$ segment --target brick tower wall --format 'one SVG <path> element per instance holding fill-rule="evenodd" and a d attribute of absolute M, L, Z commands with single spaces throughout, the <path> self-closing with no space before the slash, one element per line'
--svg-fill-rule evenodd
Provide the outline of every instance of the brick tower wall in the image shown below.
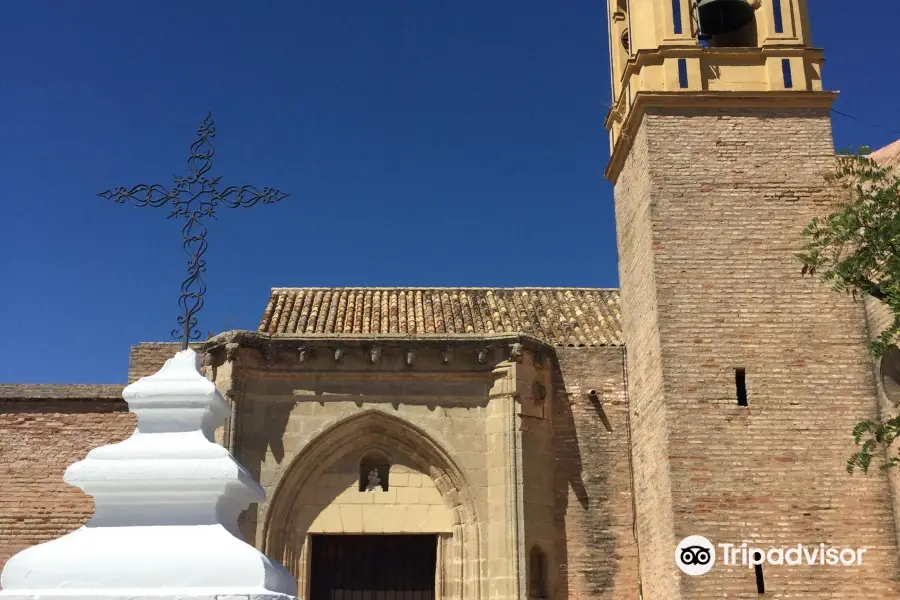
<path fill-rule="evenodd" d="M 659 332 L 656 285 L 653 268 L 653 231 L 650 225 L 649 204 L 652 183 L 648 166 L 650 150 L 644 130 L 636 139 L 615 188 L 617 229 L 619 252 L 620 297 L 623 304 L 622 328 L 626 341 L 626 357 L 634 473 L 635 507 L 642 573 L 660 574 L 669 572 L 669 576 L 645 576 L 642 587 L 645 598 L 676 598 L 677 583 L 672 572 L 671 557 L 674 547 L 670 468 L 668 459 L 666 406 L 663 400 L 663 381 Z"/>
<path fill-rule="evenodd" d="M 849 476 L 844 465 L 854 448 L 850 432 L 855 423 L 878 413 L 862 305 L 801 274 L 796 257 L 802 230 L 813 216 L 826 213 L 836 196 L 822 176 L 833 167 L 834 153 L 827 111 L 651 109 L 644 117 L 615 190 L 625 339 L 627 344 L 639 542 L 644 598 L 757 598 L 754 569 L 717 566 L 703 577 L 682 576 L 673 563 L 675 543 L 687 535 L 704 535 L 715 543 L 748 541 L 763 547 L 822 543 L 868 549 L 862 567 L 797 566 L 764 568 L 767 597 L 818 598 L 886 598 L 900 595 L 896 582 L 898 554 L 888 482 L 884 473 Z M 745 368 L 748 406 L 738 406 L 734 369 Z"/>

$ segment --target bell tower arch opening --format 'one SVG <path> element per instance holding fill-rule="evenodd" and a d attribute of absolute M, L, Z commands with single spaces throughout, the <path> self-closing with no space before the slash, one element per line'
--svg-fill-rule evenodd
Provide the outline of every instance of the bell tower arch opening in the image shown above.
<path fill-rule="evenodd" d="M 709 47 L 754 47 L 758 45 L 758 36 L 755 15 L 755 9 L 749 0 L 700 0 L 694 5 L 695 9 L 693 15 L 698 39 L 701 43 L 706 42 Z"/>

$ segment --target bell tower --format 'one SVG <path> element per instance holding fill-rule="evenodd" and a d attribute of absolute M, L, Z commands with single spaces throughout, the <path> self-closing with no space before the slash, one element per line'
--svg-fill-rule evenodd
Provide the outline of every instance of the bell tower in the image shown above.
<path fill-rule="evenodd" d="M 801 274 L 797 258 L 805 225 L 840 198 L 823 176 L 835 163 L 829 111 L 837 93 L 822 90 L 823 51 L 812 46 L 806 0 L 607 0 L 613 103 L 606 120 L 612 148 L 606 175 L 614 184 L 630 420 L 636 528 L 643 598 L 672 600 L 793 595 L 799 598 L 899 598 L 897 537 L 888 478 L 883 472 L 850 476 L 844 464 L 855 448 L 850 431 L 857 422 L 879 414 L 862 305 Z M 832 546 L 869 549 L 860 564 L 851 567 L 814 564 L 747 566 L 738 551 L 736 565 L 718 544 L 743 544 L 760 549 Z M 704 535 L 716 546 L 716 564 L 706 575 L 688 576 L 675 565 L 675 549 L 682 538 Z"/>
<path fill-rule="evenodd" d="M 821 92 L 822 50 L 811 47 L 806 0 L 608 0 L 613 104 L 606 121 L 614 150 L 621 135 L 634 134 L 626 127 L 632 110 L 641 110 L 648 99 L 660 103 L 660 94 L 677 93 L 695 98 L 699 92 L 743 92 L 768 98 L 768 102 L 784 103 L 786 92 Z M 826 105 L 834 99 L 834 94 L 805 94 L 805 104 Z M 609 177 L 614 180 L 623 158 L 616 154 L 610 164 Z M 794 103 L 800 98 L 789 96 Z"/>

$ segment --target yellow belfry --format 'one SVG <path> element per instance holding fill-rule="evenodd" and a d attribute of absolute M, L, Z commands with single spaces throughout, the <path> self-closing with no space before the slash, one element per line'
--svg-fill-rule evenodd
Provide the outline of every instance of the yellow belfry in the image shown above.
<path fill-rule="evenodd" d="M 720 102 L 750 106 L 807 104 L 816 108 L 831 103 L 836 95 L 822 92 L 821 71 L 824 52 L 811 46 L 809 21 L 806 0 L 608 0 L 611 75 L 613 99 L 606 121 L 612 145 L 612 157 L 606 174 L 614 182 L 628 149 L 629 143 L 622 144 L 620 138 L 630 136 L 640 121 L 640 113 L 648 104 L 693 105 L 699 101 L 707 106 L 712 95 Z"/>

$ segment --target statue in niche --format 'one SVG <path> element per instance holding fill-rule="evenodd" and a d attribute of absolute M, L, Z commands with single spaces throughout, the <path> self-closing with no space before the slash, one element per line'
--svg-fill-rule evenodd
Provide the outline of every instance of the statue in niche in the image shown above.
<path fill-rule="evenodd" d="M 389 463 L 384 457 L 370 455 L 361 459 L 359 467 L 359 485 L 358 489 L 360 492 L 369 491 L 374 491 L 380 489 L 387 492 L 390 467 Z"/>
<path fill-rule="evenodd" d="M 366 491 L 373 491 L 377 488 L 381 487 L 381 478 L 379 477 L 377 469 L 371 469 L 368 474 L 367 478 L 368 482 L 366 487 Z"/>

